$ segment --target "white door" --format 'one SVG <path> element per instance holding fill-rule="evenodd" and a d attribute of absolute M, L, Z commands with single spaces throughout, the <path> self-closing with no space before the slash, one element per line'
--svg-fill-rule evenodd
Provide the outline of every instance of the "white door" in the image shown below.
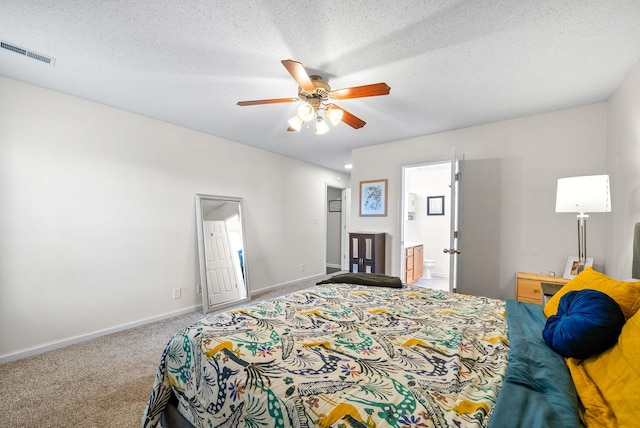
<path fill-rule="evenodd" d="M 209 305 L 217 305 L 238 299 L 237 275 L 234 269 L 227 232 L 224 221 L 204 221 L 204 234 L 206 269 Z"/>
<path fill-rule="evenodd" d="M 450 237 L 449 248 L 445 248 L 444 252 L 449 254 L 450 258 L 449 269 L 449 290 L 455 292 L 458 290 L 458 281 L 460 276 L 461 266 L 461 251 L 460 211 L 460 202 L 459 198 L 460 192 L 460 187 L 462 176 L 461 167 L 463 155 L 456 156 L 455 150 L 452 150 L 451 157 L 451 186 L 450 199 L 451 203 L 450 210 L 451 214 L 450 219 L 451 224 L 450 229 Z"/>

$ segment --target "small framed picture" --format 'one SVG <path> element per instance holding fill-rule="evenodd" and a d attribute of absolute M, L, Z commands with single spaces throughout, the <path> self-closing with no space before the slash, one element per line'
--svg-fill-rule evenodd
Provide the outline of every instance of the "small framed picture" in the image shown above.
<path fill-rule="evenodd" d="M 329 200 L 328 202 L 329 212 L 341 212 L 341 200 Z"/>
<path fill-rule="evenodd" d="M 594 258 L 587 258 L 584 266 L 581 265 L 578 257 L 573 256 L 569 256 L 566 264 L 564 273 L 562 278 L 568 279 L 572 279 L 580 273 L 584 268 L 593 266 Z"/>
<path fill-rule="evenodd" d="M 387 189 L 388 179 L 379 179 L 381 180 L 360 181 L 360 216 L 387 216 Z"/>
<path fill-rule="evenodd" d="M 444 215 L 444 196 L 427 196 L 427 215 Z"/>

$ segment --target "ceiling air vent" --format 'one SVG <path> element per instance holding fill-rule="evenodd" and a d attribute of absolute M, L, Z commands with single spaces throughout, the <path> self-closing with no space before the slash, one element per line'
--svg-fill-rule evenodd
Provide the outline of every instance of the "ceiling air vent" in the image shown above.
<path fill-rule="evenodd" d="M 54 66 L 56 59 L 51 57 L 26 49 L 4 41 L 0 41 L 0 47 L 18 54 L 40 61 Z"/>

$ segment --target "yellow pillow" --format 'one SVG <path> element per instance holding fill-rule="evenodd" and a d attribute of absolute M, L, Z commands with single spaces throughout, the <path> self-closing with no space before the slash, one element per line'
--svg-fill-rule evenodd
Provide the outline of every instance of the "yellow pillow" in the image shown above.
<path fill-rule="evenodd" d="M 628 427 L 637 426 L 640 419 L 640 407 L 638 403 L 638 391 L 640 391 L 640 366 L 638 358 L 640 354 L 640 311 L 625 323 L 616 345 L 600 354 L 583 360 L 572 358 L 566 360 L 568 366 L 579 397 L 585 409 L 584 416 L 587 427 Z"/>
<path fill-rule="evenodd" d="M 627 320 L 631 317 L 640 309 L 640 282 L 626 282 L 620 281 L 610 278 L 603 274 L 594 270 L 588 266 L 586 269 L 566 284 L 555 294 L 549 300 L 543 308 L 543 312 L 547 318 L 553 315 L 557 314 L 560 298 L 570 291 L 586 289 L 593 289 L 603 292 L 608 295 L 616 301 L 622 310 Z"/>

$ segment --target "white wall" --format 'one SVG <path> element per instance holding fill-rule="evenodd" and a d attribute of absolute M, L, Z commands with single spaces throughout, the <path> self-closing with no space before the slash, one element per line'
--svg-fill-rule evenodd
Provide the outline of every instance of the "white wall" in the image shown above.
<path fill-rule="evenodd" d="M 460 292 L 500 298 L 515 298 L 515 275 L 518 271 L 541 272 L 554 271 L 561 275 L 568 256 L 576 255 L 577 237 L 575 214 L 555 214 L 555 194 L 557 177 L 606 173 L 607 106 L 605 102 L 576 108 L 357 149 L 352 152 L 352 185 L 356 188 L 361 180 L 389 179 L 389 214 L 385 218 L 359 217 L 357 209 L 359 202 L 357 195 L 352 200 L 351 230 L 387 232 L 387 273 L 400 276 L 399 217 L 401 212 L 399 198 L 402 165 L 415 164 L 432 159 L 448 157 L 452 146 L 465 157 L 463 168 L 462 271 L 459 286 Z M 595 258 L 596 267 L 604 264 L 605 215 L 595 215 L 589 219 L 589 256 Z"/>
<path fill-rule="evenodd" d="M 0 77 L 0 361 L 78 338 L 193 309 L 202 303 L 196 288 L 198 273 L 194 205 L 194 193 L 244 197 L 246 236 L 246 258 L 252 291 L 323 273 L 325 253 L 325 185 L 349 186 L 348 175 L 172 125 L 8 79 Z M 171 290 L 181 286 L 183 298 L 174 301 Z M 305 272 L 298 268 L 304 262 Z"/>
<path fill-rule="evenodd" d="M 608 231 L 606 245 L 606 256 L 607 272 L 617 278 L 624 279 L 631 278 L 633 224 L 640 222 L 640 62 L 638 60 L 609 102 L 607 164 L 607 170 L 610 175 L 612 203 L 612 212 L 608 219 Z"/>

